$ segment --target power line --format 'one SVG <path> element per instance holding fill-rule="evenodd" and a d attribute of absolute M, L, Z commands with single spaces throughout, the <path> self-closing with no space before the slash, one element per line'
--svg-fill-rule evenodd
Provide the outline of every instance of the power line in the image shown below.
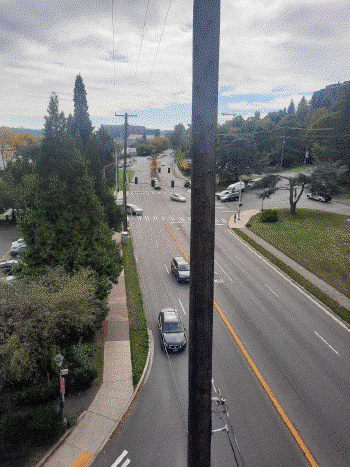
<path fill-rule="evenodd" d="M 154 60 L 149 77 L 149 79 L 147 83 L 147 88 L 148 88 L 151 76 L 153 72 L 153 70 L 157 57 L 160 45 L 163 35 L 165 27 L 165 26 L 169 12 L 172 1 L 173 0 L 170 0 L 166 16 L 164 22 L 162 31 L 160 39 L 158 43 L 158 45 L 156 53 Z"/>
<path fill-rule="evenodd" d="M 141 52 L 143 40 L 145 27 L 146 20 L 149 6 L 149 0 L 148 1 L 146 11 L 144 19 L 143 29 L 142 34 L 141 42 L 140 46 L 139 51 L 137 62 L 134 79 L 134 87 L 136 82 L 136 77 L 138 69 L 139 60 Z"/>

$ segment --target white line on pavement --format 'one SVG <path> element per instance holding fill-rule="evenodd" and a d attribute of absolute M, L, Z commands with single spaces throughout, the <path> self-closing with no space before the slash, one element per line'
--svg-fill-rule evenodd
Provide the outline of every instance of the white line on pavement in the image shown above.
<path fill-rule="evenodd" d="M 234 255 L 237 260 L 239 260 L 243 265 L 243 261 L 235 255 Z"/>
<path fill-rule="evenodd" d="M 179 298 L 179 302 L 185 315 L 186 315 L 186 313 L 182 304 L 181 300 Z"/>
<path fill-rule="evenodd" d="M 266 283 L 265 285 L 271 292 L 277 296 L 279 295 L 273 291 Z"/>
<path fill-rule="evenodd" d="M 338 355 L 340 354 L 329 344 L 328 343 L 326 340 L 315 331 L 313 332 L 329 347 Z"/>
<path fill-rule="evenodd" d="M 166 265 L 164 263 L 164 266 L 168 274 L 169 274 L 169 271 Z"/>
<path fill-rule="evenodd" d="M 232 283 L 233 281 L 231 278 L 224 270 L 214 258 L 214 261 L 224 273 L 228 278 Z"/>
<path fill-rule="evenodd" d="M 122 453 L 116 460 L 112 465 L 111 467 L 117 467 L 118 465 L 128 453 L 128 451 L 124 450 Z"/>
<path fill-rule="evenodd" d="M 127 459 L 121 466 L 122 467 L 127 467 L 127 465 L 129 465 L 131 461 L 129 460 L 131 459 Z"/>

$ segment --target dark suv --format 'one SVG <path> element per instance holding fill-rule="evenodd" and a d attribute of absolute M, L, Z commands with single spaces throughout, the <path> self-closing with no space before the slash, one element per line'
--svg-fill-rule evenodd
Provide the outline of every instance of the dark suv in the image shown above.
<path fill-rule="evenodd" d="M 190 266 L 188 262 L 185 258 L 181 257 L 175 257 L 172 259 L 171 266 L 171 270 L 177 279 L 178 282 L 189 282 L 190 278 Z"/>

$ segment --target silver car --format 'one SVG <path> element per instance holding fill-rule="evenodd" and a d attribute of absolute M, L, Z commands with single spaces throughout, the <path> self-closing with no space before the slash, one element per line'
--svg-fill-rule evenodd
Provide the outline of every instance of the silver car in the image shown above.
<path fill-rule="evenodd" d="M 143 210 L 137 206 L 133 204 L 127 204 L 126 211 L 127 209 L 127 214 L 136 215 L 141 215 L 143 214 Z"/>
<path fill-rule="evenodd" d="M 184 196 L 180 195 L 177 193 L 171 193 L 170 195 L 170 199 L 175 201 L 182 202 L 186 202 L 186 198 Z"/>
<path fill-rule="evenodd" d="M 26 244 L 23 238 L 20 238 L 16 241 L 12 242 L 10 252 L 11 256 L 14 256 L 21 253 L 25 251 L 26 247 Z"/>

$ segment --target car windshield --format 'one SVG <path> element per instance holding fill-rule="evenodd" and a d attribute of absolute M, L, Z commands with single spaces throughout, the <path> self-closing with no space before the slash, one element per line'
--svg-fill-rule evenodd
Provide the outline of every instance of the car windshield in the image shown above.
<path fill-rule="evenodd" d="M 181 323 L 179 322 L 165 322 L 164 325 L 164 332 L 167 333 L 176 333 L 183 332 L 183 328 Z"/>
<path fill-rule="evenodd" d="M 189 271 L 190 269 L 189 265 L 185 263 L 182 263 L 178 265 L 178 269 L 181 271 Z"/>

